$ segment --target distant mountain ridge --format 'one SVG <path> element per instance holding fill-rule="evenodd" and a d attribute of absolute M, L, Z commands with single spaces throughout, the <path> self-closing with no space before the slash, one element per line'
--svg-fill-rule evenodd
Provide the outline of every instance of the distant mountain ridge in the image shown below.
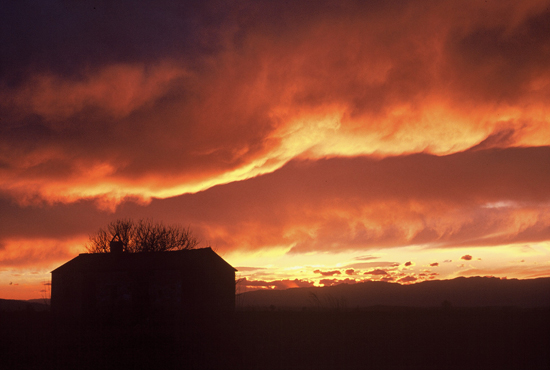
<path fill-rule="evenodd" d="M 265 307 L 299 309 L 304 308 L 349 309 L 379 306 L 436 307 L 441 307 L 444 303 L 453 307 L 519 307 L 523 308 L 550 307 L 550 278 L 541 278 L 524 280 L 481 277 L 461 277 L 450 280 L 436 280 L 407 285 L 401 285 L 397 283 L 379 282 L 366 282 L 354 284 L 344 284 L 328 287 L 302 288 L 293 288 L 285 290 L 265 290 L 248 292 L 237 295 L 237 308 L 267 308 Z"/>
<path fill-rule="evenodd" d="M 0 299 L 0 311 L 6 312 L 21 311 L 29 310 L 32 311 L 49 311 L 50 308 L 49 303 L 49 299 L 44 300 L 42 299 L 35 299 L 26 301 L 24 300 L 20 300 Z"/>

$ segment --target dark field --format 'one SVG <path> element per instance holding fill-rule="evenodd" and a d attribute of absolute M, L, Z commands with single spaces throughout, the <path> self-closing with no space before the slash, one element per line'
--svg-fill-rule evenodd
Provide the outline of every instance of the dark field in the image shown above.
<path fill-rule="evenodd" d="M 459 309 L 412 309 L 380 308 L 361 311 L 337 312 L 295 311 L 257 311 L 237 312 L 232 318 L 221 320 L 196 320 L 192 323 L 165 326 L 139 325 L 123 328 L 111 325 L 56 325 L 50 313 L 26 311 L 0 313 L 0 367 L 6 369 L 294 369 L 550 369 L 550 309 L 479 308 Z"/>

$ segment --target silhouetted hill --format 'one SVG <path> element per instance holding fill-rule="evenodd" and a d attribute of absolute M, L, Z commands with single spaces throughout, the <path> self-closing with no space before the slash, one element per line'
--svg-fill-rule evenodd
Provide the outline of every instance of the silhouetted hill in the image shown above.
<path fill-rule="evenodd" d="M 12 300 L 0 299 L 0 311 L 8 312 L 28 310 L 33 311 L 49 311 L 49 305 L 39 302 L 38 299 L 25 301 L 21 300 Z"/>
<path fill-rule="evenodd" d="M 237 308 L 253 307 L 264 308 L 268 307 L 301 309 L 302 308 L 349 309 L 382 306 L 433 307 L 441 306 L 446 300 L 454 307 L 503 307 L 507 306 L 528 308 L 535 307 L 550 307 L 550 278 L 542 278 L 525 280 L 478 277 L 461 277 L 450 280 L 428 281 L 410 285 L 401 285 L 396 283 L 376 282 L 368 282 L 353 284 L 345 284 L 329 287 L 303 288 L 294 288 L 286 290 L 254 291 L 241 294 L 237 296 Z"/>
<path fill-rule="evenodd" d="M 37 303 L 49 306 L 51 300 L 48 298 L 39 298 L 37 299 L 30 299 L 26 302 Z"/>

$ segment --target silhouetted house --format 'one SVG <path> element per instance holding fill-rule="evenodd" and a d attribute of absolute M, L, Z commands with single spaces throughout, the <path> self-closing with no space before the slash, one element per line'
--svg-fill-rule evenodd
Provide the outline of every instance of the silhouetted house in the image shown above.
<path fill-rule="evenodd" d="M 234 310 L 235 300 L 235 269 L 231 266 L 210 248 L 163 252 L 127 253 L 113 249 L 111 253 L 81 254 L 63 265 L 52 271 L 51 307 L 54 313 L 62 318 L 121 322 L 140 321 L 170 322 L 205 315 L 225 314 Z"/>

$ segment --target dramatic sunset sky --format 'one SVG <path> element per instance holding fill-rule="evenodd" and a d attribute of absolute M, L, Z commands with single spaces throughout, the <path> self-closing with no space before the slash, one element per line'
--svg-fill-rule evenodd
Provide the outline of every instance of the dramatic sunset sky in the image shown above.
<path fill-rule="evenodd" d="M 210 246 L 238 270 L 239 291 L 382 280 L 405 283 L 462 276 L 492 276 L 524 279 L 550 275 L 550 1 L 465 0 L 283 1 L 58 1 L 4 1 L 0 7 L 0 298 L 18 299 L 41 298 L 52 269 L 83 252 L 89 235 L 118 218 L 148 219 L 191 227 L 204 246 Z"/>

